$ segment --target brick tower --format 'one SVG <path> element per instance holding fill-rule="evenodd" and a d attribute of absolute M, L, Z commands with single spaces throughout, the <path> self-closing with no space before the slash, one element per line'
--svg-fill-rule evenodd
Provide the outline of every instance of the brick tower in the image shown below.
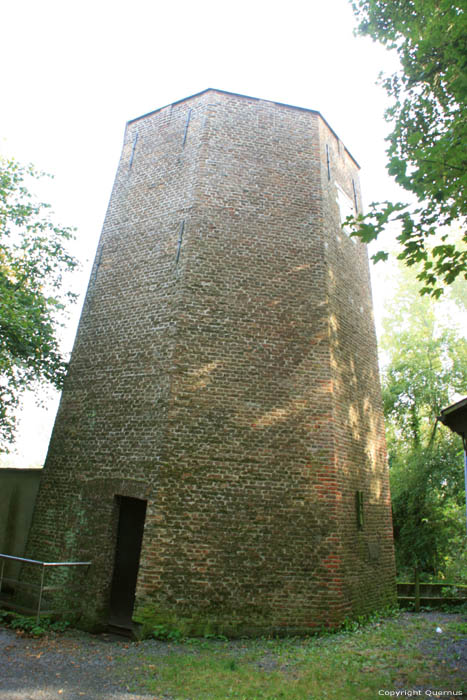
<path fill-rule="evenodd" d="M 252 630 L 306 630 L 313 626 L 336 625 L 347 616 L 364 613 L 394 601 L 395 589 L 390 500 L 367 253 L 364 245 L 346 236 L 340 223 L 349 211 L 362 211 L 357 163 L 318 112 L 210 89 L 129 122 L 117 175 L 95 261 L 39 493 L 27 555 L 44 560 L 92 560 L 84 594 L 84 620 L 89 624 L 129 619 L 133 606 L 151 605 L 157 613 L 236 622 Z"/>

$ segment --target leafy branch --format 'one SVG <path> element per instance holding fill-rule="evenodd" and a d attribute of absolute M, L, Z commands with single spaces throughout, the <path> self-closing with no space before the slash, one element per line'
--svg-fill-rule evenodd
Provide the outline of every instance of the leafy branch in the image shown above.
<path fill-rule="evenodd" d="M 402 248 L 399 257 L 408 265 L 420 264 L 419 279 L 421 293 L 439 297 L 445 287 L 459 277 L 467 279 L 467 159 L 464 152 L 467 139 L 467 52 L 467 20 L 464 3 L 456 0 L 354 0 L 351 5 L 359 21 L 358 33 L 369 36 L 398 53 L 401 69 L 381 81 L 393 103 L 384 116 L 393 129 L 388 138 L 388 171 L 400 186 L 412 195 L 417 204 L 412 207 L 404 203 L 381 202 L 372 204 L 369 213 L 352 219 L 353 235 L 366 242 L 377 239 L 390 223 L 397 223 L 401 229 L 397 239 Z M 459 244 L 450 242 L 451 230 L 460 227 L 465 231 Z M 375 261 L 387 259 L 388 251 L 381 250 L 372 257 Z M 431 245 L 434 236 L 442 239 L 438 245 Z"/>
<path fill-rule="evenodd" d="M 62 386 L 67 366 L 60 351 L 57 331 L 63 324 L 63 311 L 77 296 L 64 286 L 65 275 L 77 267 L 77 260 L 66 250 L 66 245 L 74 237 L 73 228 L 56 226 L 48 215 L 49 205 L 36 201 L 26 186 L 27 182 L 44 177 L 44 173 L 38 172 L 31 166 L 23 166 L 14 160 L 0 159 L 0 411 L 0 444 L 5 447 L 13 440 L 15 427 L 15 414 L 22 392 L 36 382 L 49 383 L 58 388 Z"/>

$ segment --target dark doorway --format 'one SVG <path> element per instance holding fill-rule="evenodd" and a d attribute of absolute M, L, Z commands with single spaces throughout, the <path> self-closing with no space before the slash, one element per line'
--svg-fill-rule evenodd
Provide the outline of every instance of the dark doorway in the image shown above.
<path fill-rule="evenodd" d="M 114 568 L 111 591 L 110 604 L 110 613 L 109 624 L 121 627 L 131 627 L 131 620 L 133 609 L 143 533 L 147 502 L 143 500 L 121 496 L 117 496 L 117 502 L 119 511 L 117 537 Z"/>

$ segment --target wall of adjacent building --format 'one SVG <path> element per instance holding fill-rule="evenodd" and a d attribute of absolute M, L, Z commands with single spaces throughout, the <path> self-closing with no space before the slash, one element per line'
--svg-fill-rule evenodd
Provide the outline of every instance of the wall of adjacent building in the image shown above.
<path fill-rule="evenodd" d="M 42 472 L 40 468 L 21 469 L 11 468 L 0 468 L 0 552 L 7 555 L 23 557 L 25 549 Z M 4 575 L 10 578 L 17 578 L 21 564 L 12 562 L 5 565 Z"/>

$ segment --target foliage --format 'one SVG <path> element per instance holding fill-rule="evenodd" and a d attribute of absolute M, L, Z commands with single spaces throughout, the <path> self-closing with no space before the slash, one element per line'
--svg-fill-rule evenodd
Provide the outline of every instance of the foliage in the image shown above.
<path fill-rule="evenodd" d="M 49 616 L 42 616 L 37 623 L 36 618 L 9 611 L 0 610 L 0 623 L 33 637 L 41 637 L 50 632 L 64 632 L 70 624 L 64 620 L 54 620 Z"/>
<path fill-rule="evenodd" d="M 450 543 L 450 547 L 444 556 L 444 573 L 447 581 L 455 581 L 467 586 L 467 554 L 465 528 L 457 528 Z M 465 521 L 465 502 L 459 509 L 459 520 Z M 466 609 L 465 611 L 467 615 L 467 604 L 465 604 Z"/>
<path fill-rule="evenodd" d="M 437 303 L 428 297 L 418 295 L 415 271 L 407 270 L 399 266 L 396 288 L 389 302 L 389 313 L 384 322 L 384 332 L 380 343 L 382 351 L 390 358 L 384 370 L 383 394 L 385 414 L 392 440 L 399 438 L 402 442 L 414 445 L 428 444 L 435 438 L 436 418 L 442 409 L 448 405 L 454 392 L 464 392 L 467 385 L 467 343 L 456 322 L 456 313 L 462 311 L 467 301 L 467 289 L 463 290 L 453 302 L 451 310 L 447 304 Z"/>
<path fill-rule="evenodd" d="M 405 203 L 380 202 L 371 205 L 369 214 L 358 217 L 360 229 L 353 234 L 368 242 L 378 237 L 390 221 L 398 220 L 401 230 L 398 239 L 402 248 L 399 256 L 408 265 L 421 264 L 418 277 L 422 284 L 422 292 L 438 296 L 442 293 L 442 283 L 451 284 L 459 275 L 467 280 L 467 248 L 450 241 L 449 228 L 456 223 L 464 229 L 463 242 L 467 244 L 467 158 L 465 146 L 467 139 L 467 20 L 464 0 L 352 0 L 352 5 L 359 22 L 358 32 L 397 52 L 400 62 L 401 70 L 381 81 L 393 103 L 384 116 L 393 128 L 388 138 L 388 171 L 405 190 L 413 195 L 417 204 L 412 209 Z M 430 248 L 430 242 L 435 234 L 441 232 L 441 240 Z M 387 259 L 387 253 L 380 250 L 373 259 Z"/>
<path fill-rule="evenodd" d="M 401 267 L 398 286 L 390 303 L 390 314 L 385 321 L 381 345 L 387 361 L 383 371 L 383 397 L 387 431 L 397 564 L 400 574 L 418 564 L 426 572 L 438 575 L 461 576 L 454 563 L 462 557 L 464 534 L 464 494 L 462 460 L 462 444 L 459 437 L 437 423 L 441 409 L 449 405 L 455 392 L 465 393 L 467 385 L 467 340 L 456 325 L 456 315 L 446 300 L 442 303 L 418 294 L 415 273 Z M 464 288 L 463 294 L 452 296 L 458 311 L 465 307 L 467 292 Z"/>
<path fill-rule="evenodd" d="M 387 606 L 383 609 L 377 610 L 367 614 L 363 614 L 346 618 L 340 627 L 336 629 L 332 629 L 322 633 L 332 634 L 344 632 L 352 633 L 362 629 L 371 624 L 380 624 L 384 619 L 388 619 L 392 617 L 399 617 L 400 611 L 398 607 Z"/>
<path fill-rule="evenodd" d="M 394 445 L 390 448 L 392 452 L 391 467 L 391 485 L 393 504 L 393 517 L 396 548 L 397 568 L 399 573 L 406 572 L 410 575 L 413 566 L 417 564 L 425 571 L 435 575 L 446 575 L 447 562 L 461 555 L 463 550 L 464 528 L 464 512 L 462 480 L 462 456 L 460 446 L 452 435 L 447 439 L 437 439 L 431 447 L 412 446 L 394 453 Z"/>
<path fill-rule="evenodd" d="M 23 166 L 15 161 L 0 158 L 0 297 L 2 301 L 0 308 L 0 445 L 5 448 L 13 439 L 15 424 L 14 414 L 22 392 L 36 382 L 49 383 L 60 389 L 64 378 L 66 366 L 59 349 L 57 329 L 62 323 L 60 319 L 66 304 L 74 299 L 75 295 L 63 289 L 65 272 L 73 270 L 78 262 L 65 250 L 65 244 L 74 236 L 71 229 L 56 226 L 47 215 L 49 205 L 35 201 L 27 186 L 29 182 L 45 176 L 30 166 Z"/>

